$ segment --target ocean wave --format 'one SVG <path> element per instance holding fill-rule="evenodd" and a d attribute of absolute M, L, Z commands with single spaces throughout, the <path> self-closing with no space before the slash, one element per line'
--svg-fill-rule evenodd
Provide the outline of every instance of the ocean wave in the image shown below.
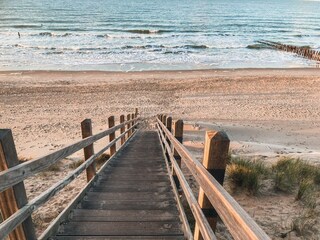
<path fill-rule="evenodd" d="M 209 46 L 205 45 L 184 45 L 183 48 L 192 49 L 206 49 L 211 48 Z"/>
<path fill-rule="evenodd" d="M 55 51 L 51 52 L 47 52 L 44 54 L 49 55 L 55 55 L 64 54 L 64 52 L 62 51 Z"/>
<path fill-rule="evenodd" d="M 271 47 L 267 45 L 258 43 L 259 44 L 252 44 L 247 46 L 246 48 L 251 49 L 258 49 L 256 50 L 261 49 L 270 49 Z"/>
<path fill-rule="evenodd" d="M 19 25 L 14 25 L 10 27 L 17 28 L 37 28 L 42 27 L 42 25 L 30 24 L 17 24 Z"/>
<path fill-rule="evenodd" d="M 39 32 L 41 33 L 31 34 L 31 36 L 37 36 L 52 37 L 65 37 L 73 35 L 74 34 L 68 33 L 61 34 L 49 32 Z"/>
<path fill-rule="evenodd" d="M 98 38 L 110 38 L 110 35 L 108 34 L 100 34 L 95 36 Z"/>
<path fill-rule="evenodd" d="M 126 30 L 126 32 L 140 34 L 158 34 L 170 32 L 172 31 L 166 30 L 157 30 L 141 29 L 134 29 L 132 30 Z"/>

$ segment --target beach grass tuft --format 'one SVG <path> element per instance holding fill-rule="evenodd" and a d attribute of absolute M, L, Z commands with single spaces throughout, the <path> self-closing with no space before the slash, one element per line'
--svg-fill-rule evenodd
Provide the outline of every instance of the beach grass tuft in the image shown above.
<path fill-rule="evenodd" d="M 231 159 L 230 163 L 227 167 L 227 175 L 228 179 L 234 187 L 238 187 L 246 189 L 249 193 L 254 194 L 258 194 L 260 187 L 260 182 L 262 178 L 265 174 L 269 172 L 269 171 L 265 166 L 263 162 L 253 161 L 237 157 Z"/>
<path fill-rule="evenodd" d="M 58 163 L 54 163 L 56 164 L 52 164 L 51 167 L 50 165 L 46 171 L 48 171 L 57 172 L 61 170 L 60 166 L 59 165 L 61 164 Z"/>
<path fill-rule="evenodd" d="M 83 162 L 82 158 L 81 160 L 74 161 L 68 165 L 69 169 L 75 169 L 79 167 Z"/>

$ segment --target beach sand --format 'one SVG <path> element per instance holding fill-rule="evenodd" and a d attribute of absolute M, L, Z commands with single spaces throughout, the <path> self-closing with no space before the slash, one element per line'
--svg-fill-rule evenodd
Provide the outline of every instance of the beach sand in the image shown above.
<path fill-rule="evenodd" d="M 315 164 L 320 164 L 320 69 L 245 69 L 239 70 L 228 69 L 222 70 L 139 72 L 126 73 L 122 72 L 48 72 L 44 71 L 28 72 L 0 72 L 0 128 L 12 128 L 19 158 L 32 159 L 56 150 L 81 138 L 80 123 L 84 118 L 91 118 L 93 123 L 93 132 L 96 133 L 107 128 L 107 118 L 111 115 L 117 116 L 133 112 L 137 106 L 142 117 L 150 117 L 160 113 L 170 114 L 175 119 L 183 119 L 189 126 L 184 136 L 184 143 L 201 161 L 203 148 L 204 132 L 213 129 L 226 131 L 231 141 L 231 150 L 233 155 L 254 158 L 271 164 L 283 156 L 300 157 Z M 283 195 L 254 197 L 239 193 L 234 196 L 240 203 L 258 222 L 267 233 L 275 239 L 279 238 L 278 234 L 290 229 L 290 220 L 302 211 L 301 204 Z M 61 162 L 60 171 L 43 174 L 26 181 L 27 190 L 30 198 L 37 195 L 51 183 L 55 182 L 71 169 L 67 167 L 70 162 L 82 160 L 82 151 Z M 35 217 L 40 218 L 39 231 L 49 224 L 54 214 L 62 210 L 63 197 L 56 196 L 52 205 L 39 209 Z M 67 189 L 75 194 L 81 187 L 72 185 Z M 82 175 L 80 180 L 84 185 L 85 179 Z M 291 239 L 301 239 L 291 235 Z M 47 219 L 44 225 L 42 219 Z"/>

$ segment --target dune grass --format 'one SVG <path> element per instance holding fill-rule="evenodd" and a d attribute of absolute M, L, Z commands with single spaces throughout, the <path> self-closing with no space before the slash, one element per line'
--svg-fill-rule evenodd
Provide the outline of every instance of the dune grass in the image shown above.
<path fill-rule="evenodd" d="M 298 158 L 290 158 L 286 157 L 280 159 L 276 164 L 272 166 L 275 190 L 278 191 L 294 193 L 295 195 L 295 199 L 303 201 L 307 206 L 311 208 L 315 208 L 316 202 L 316 194 L 320 184 L 319 183 L 320 168 L 316 166 L 310 164 Z"/>
<path fill-rule="evenodd" d="M 227 167 L 227 177 L 229 181 L 233 186 L 234 188 L 237 187 L 243 188 L 252 194 L 256 194 L 259 192 L 261 179 L 262 179 L 264 175 L 270 171 L 266 167 L 263 162 L 253 161 L 237 157 L 231 159 Z"/>

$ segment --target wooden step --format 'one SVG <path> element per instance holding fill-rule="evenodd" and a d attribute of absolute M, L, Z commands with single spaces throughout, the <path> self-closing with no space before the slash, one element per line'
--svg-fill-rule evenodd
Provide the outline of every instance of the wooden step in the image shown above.
<path fill-rule="evenodd" d="M 65 225 L 61 225 L 61 226 L 57 235 L 71 235 L 68 233 L 72 233 L 72 236 L 150 236 L 159 236 L 163 235 L 168 236 L 179 236 L 183 235 L 182 228 L 181 224 L 176 221 L 172 222 L 142 222 L 136 221 L 138 222 L 70 222 Z"/>
<path fill-rule="evenodd" d="M 75 209 L 71 215 L 72 221 L 93 221 L 98 222 L 102 221 L 105 222 L 134 221 L 155 221 L 153 222 L 160 221 L 179 221 L 178 211 L 158 210 L 97 210 L 79 209 Z"/>

